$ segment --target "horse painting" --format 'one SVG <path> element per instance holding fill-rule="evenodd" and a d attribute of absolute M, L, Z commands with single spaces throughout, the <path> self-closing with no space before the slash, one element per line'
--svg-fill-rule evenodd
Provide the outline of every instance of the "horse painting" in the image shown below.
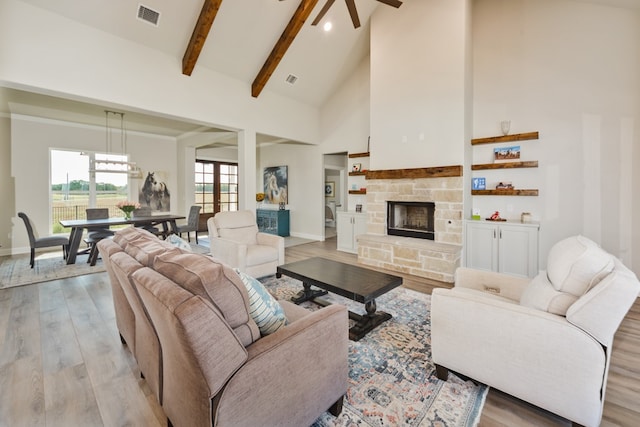
<path fill-rule="evenodd" d="M 280 166 L 278 167 L 271 167 L 265 168 L 263 177 L 264 179 L 264 185 L 265 201 L 271 204 L 288 203 L 288 185 L 287 166 Z"/>
<path fill-rule="evenodd" d="M 147 176 L 139 192 L 139 202 L 142 207 L 148 207 L 155 211 L 170 211 L 170 196 L 169 191 L 165 183 L 156 179 L 155 172 L 148 172 Z"/>

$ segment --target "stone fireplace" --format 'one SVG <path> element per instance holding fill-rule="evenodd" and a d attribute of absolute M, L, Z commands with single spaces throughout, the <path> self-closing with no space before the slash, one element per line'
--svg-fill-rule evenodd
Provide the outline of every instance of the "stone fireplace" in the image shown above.
<path fill-rule="evenodd" d="M 432 279 L 453 284 L 455 270 L 460 264 L 462 244 L 463 216 L 463 194 L 462 165 L 430 168 L 395 170 L 368 171 L 366 176 L 367 182 L 367 234 L 358 236 L 358 262 L 364 264 Z M 398 225 L 396 209 L 398 203 L 405 208 L 419 206 L 434 206 L 431 211 L 433 215 L 432 224 L 423 224 L 422 219 L 416 219 L 414 211 L 406 222 L 408 226 L 393 227 L 396 231 L 389 232 L 387 228 L 390 214 L 394 215 L 393 221 Z M 429 239 L 411 235 L 412 228 L 432 228 Z M 390 211 L 389 202 L 393 202 L 393 212 Z"/>

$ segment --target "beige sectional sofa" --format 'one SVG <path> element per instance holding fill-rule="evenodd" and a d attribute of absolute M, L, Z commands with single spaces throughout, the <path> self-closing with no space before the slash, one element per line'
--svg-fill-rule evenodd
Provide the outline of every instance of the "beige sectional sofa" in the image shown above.
<path fill-rule="evenodd" d="M 118 330 L 135 357 L 141 372 L 167 415 L 170 426 L 247 426 L 264 425 L 295 426 L 310 425 L 326 409 L 337 415 L 341 410 L 348 379 L 348 314 L 345 306 L 335 305 L 311 312 L 286 301 L 279 302 L 287 317 L 288 324 L 270 335 L 262 336 L 250 314 L 247 290 L 237 273 L 231 268 L 207 255 L 191 253 L 177 248 L 142 229 L 128 228 L 117 232 L 112 240 L 104 240 L 97 244 L 111 281 Z"/>

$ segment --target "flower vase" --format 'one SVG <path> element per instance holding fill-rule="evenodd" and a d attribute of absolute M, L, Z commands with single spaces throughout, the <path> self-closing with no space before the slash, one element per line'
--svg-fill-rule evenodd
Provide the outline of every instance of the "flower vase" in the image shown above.
<path fill-rule="evenodd" d="M 124 210 L 125 220 L 131 220 L 132 216 L 132 211 L 128 210 Z"/>

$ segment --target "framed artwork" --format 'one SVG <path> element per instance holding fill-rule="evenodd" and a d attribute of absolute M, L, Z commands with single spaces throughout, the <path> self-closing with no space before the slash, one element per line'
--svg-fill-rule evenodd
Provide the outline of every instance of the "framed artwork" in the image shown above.
<path fill-rule="evenodd" d="M 508 146 L 510 147 L 494 148 L 494 162 L 503 162 L 520 161 L 520 146 Z"/>
<path fill-rule="evenodd" d="M 148 171 L 146 176 L 138 191 L 138 201 L 142 208 L 148 208 L 152 211 L 161 212 L 169 212 L 171 208 L 170 203 L 170 193 L 166 183 L 167 179 L 167 175 L 165 173 L 157 171 Z"/>
<path fill-rule="evenodd" d="M 472 190 L 485 190 L 486 188 L 486 178 L 482 177 L 478 177 L 476 178 L 472 178 Z"/>
<path fill-rule="evenodd" d="M 335 197 L 335 183 L 333 182 L 325 182 L 325 197 Z"/>
<path fill-rule="evenodd" d="M 263 177 L 264 195 L 264 202 L 270 204 L 278 204 L 283 203 L 288 204 L 288 166 L 277 166 L 275 167 L 268 167 L 264 169 Z"/>

